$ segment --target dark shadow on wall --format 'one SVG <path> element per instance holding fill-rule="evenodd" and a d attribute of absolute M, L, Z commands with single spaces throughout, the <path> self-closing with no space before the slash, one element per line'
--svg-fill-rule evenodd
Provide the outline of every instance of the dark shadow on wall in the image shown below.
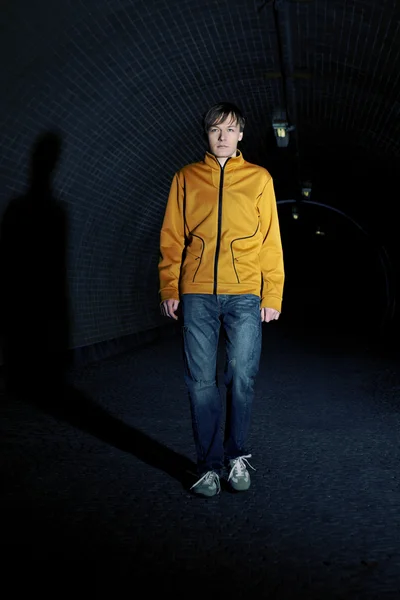
<path fill-rule="evenodd" d="M 70 321 L 67 282 L 67 214 L 63 205 L 55 196 L 52 189 L 52 177 L 61 155 L 62 139 L 58 132 L 45 132 L 37 137 L 31 152 L 29 185 L 25 194 L 11 199 L 3 216 L 0 232 L 0 261 L 1 311 L 0 316 L 4 374 L 7 393 L 19 395 L 39 393 L 43 395 L 52 395 L 62 386 L 68 364 Z"/>
<path fill-rule="evenodd" d="M 195 467 L 191 461 L 171 450 L 142 432 L 127 425 L 106 411 L 91 398 L 69 383 L 73 354 L 70 350 L 70 334 L 71 326 L 67 277 L 67 250 L 68 232 L 67 211 L 63 204 L 55 195 L 52 188 L 52 177 L 61 155 L 62 139 L 58 133 L 46 132 L 37 138 L 32 149 L 29 186 L 25 194 L 11 199 L 5 211 L 0 227 L 0 320 L 5 391 L 8 398 L 22 401 L 97 437 L 107 443 L 134 455 L 151 466 L 162 470 L 181 481 L 185 487 L 193 480 Z"/>

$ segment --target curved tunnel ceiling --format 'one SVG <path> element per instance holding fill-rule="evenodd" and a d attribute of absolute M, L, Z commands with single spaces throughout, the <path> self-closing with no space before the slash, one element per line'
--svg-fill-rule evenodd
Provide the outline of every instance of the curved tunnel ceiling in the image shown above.
<path fill-rule="evenodd" d="M 333 0 L 271 1 L 215 0 L 171 2 L 167 0 L 70 0 L 65 2 L 12 0 L 3 1 L 1 120 L 0 199 L 2 212 L 11 198 L 27 189 L 30 150 L 38 134 L 52 129 L 61 133 L 62 153 L 54 179 L 54 194 L 65 202 L 69 227 L 68 270 L 74 322 L 72 345 L 80 346 L 151 328 L 159 323 L 157 288 L 158 235 L 171 179 L 178 167 L 201 158 L 205 148 L 200 118 L 209 105 L 224 98 L 240 105 L 248 118 L 241 149 L 248 160 L 267 167 L 274 177 L 278 198 L 291 197 L 298 192 L 299 178 L 310 177 L 329 203 L 343 204 L 366 219 L 373 211 L 370 205 L 379 189 L 388 215 L 392 209 L 381 183 L 389 187 L 400 164 L 399 122 L 400 74 L 400 5 L 394 0 L 337 1 Z M 285 110 L 294 128 L 288 148 L 277 148 L 271 124 L 275 110 Z"/>

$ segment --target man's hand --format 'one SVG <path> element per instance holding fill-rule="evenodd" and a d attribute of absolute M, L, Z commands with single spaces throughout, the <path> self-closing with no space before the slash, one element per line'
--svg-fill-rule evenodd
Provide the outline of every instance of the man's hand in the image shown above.
<path fill-rule="evenodd" d="M 273 320 L 278 320 L 280 315 L 280 312 L 274 309 L 264 307 L 260 309 L 261 317 L 261 321 L 264 322 L 269 322 Z"/>
<path fill-rule="evenodd" d="M 161 304 L 161 314 L 164 316 L 178 320 L 178 316 L 176 314 L 179 304 L 179 300 L 171 299 L 170 299 L 163 301 Z"/>

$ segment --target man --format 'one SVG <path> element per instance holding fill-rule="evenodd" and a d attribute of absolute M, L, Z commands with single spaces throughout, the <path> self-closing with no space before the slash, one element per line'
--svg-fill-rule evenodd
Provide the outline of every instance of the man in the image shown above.
<path fill-rule="evenodd" d="M 255 380 L 258 371 L 261 348 L 261 323 L 279 319 L 281 309 L 284 277 L 283 256 L 275 195 L 271 176 L 264 168 L 246 162 L 236 145 L 242 140 L 245 120 L 239 108 L 229 103 L 220 103 L 210 108 L 204 118 L 204 127 L 210 144 L 203 160 L 186 166 L 176 173 L 172 182 L 160 236 L 160 259 L 159 266 L 161 309 L 163 315 L 177 320 L 178 304 L 182 308 L 185 375 L 189 395 L 199 479 L 191 488 L 195 494 L 208 497 L 220 493 L 220 477 L 225 466 L 229 469 L 228 481 L 235 491 L 244 491 L 250 487 L 248 453 L 245 446 L 249 428 Z M 221 430 L 222 405 L 216 380 L 218 340 L 221 326 L 225 337 L 226 357 L 225 371 L 226 403 L 225 436 Z"/>

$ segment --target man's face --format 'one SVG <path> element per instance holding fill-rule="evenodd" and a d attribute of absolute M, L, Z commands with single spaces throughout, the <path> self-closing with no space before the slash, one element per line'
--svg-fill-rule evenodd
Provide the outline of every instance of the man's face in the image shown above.
<path fill-rule="evenodd" d="M 218 158 L 227 158 L 236 156 L 237 146 L 238 142 L 242 139 L 243 135 L 237 122 L 233 120 L 232 115 L 228 115 L 225 121 L 212 125 L 208 131 L 208 136 L 210 151 L 213 154 Z"/>

